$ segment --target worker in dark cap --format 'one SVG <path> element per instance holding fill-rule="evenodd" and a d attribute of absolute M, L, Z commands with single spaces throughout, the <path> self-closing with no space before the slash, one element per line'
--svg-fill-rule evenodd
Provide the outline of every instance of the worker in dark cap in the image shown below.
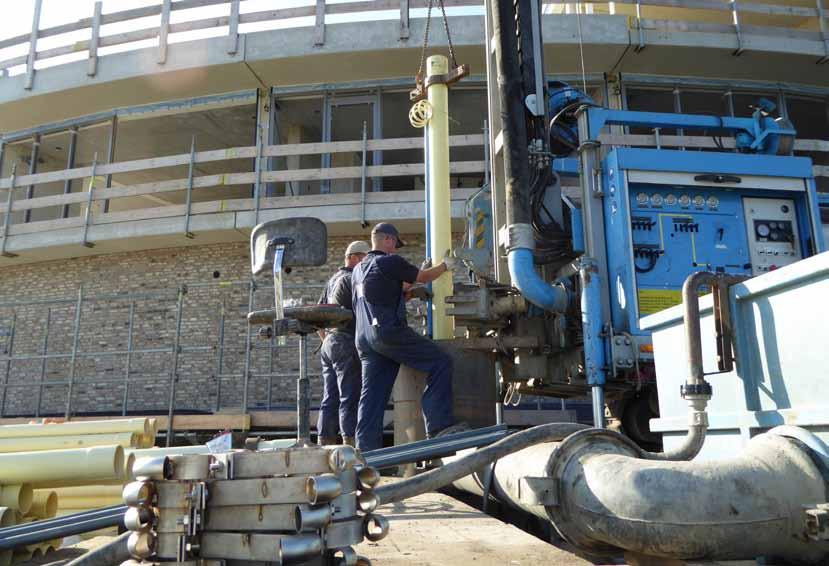
<path fill-rule="evenodd" d="M 356 321 L 356 344 L 362 365 L 362 387 L 359 404 L 357 430 L 357 445 L 360 450 L 367 451 L 382 447 L 383 418 L 400 365 L 429 373 L 422 399 L 427 435 L 433 437 L 453 428 L 452 359 L 433 342 L 412 330 L 407 323 L 404 295 L 412 283 L 430 283 L 454 267 L 454 259 L 448 253 L 443 262 L 435 266 L 419 269 L 394 252 L 405 244 L 395 227 L 389 223 L 379 223 L 373 229 L 371 235 L 372 249 L 361 263 L 356 266 L 352 275 L 353 309 Z"/>
<path fill-rule="evenodd" d="M 338 434 L 342 435 L 343 443 L 354 447 L 358 405 L 361 387 L 361 364 L 355 346 L 355 323 L 353 318 L 347 325 L 331 329 L 322 335 L 321 356 L 323 391 L 318 420 L 318 443 L 322 445 L 338 444 Z M 346 249 L 344 265 L 338 269 L 328 281 L 319 301 L 320 304 L 336 304 L 347 309 L 352 310 L 352 291 L 351 278 L 353 269 L 366 255 L 371 248 L 366 241 L 352 241 Z"/>

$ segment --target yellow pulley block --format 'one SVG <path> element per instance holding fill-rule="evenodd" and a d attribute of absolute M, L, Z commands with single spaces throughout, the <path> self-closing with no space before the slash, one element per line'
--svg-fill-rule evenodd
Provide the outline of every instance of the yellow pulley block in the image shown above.
<path fill-rule="evenodd" d="M 425 99 L 421 99 L 412 106 L 409 112 L 409 119 L 412 126 L 416 128 L 424 128 L 428 123 L 432 116 L 432 105 Z"/>

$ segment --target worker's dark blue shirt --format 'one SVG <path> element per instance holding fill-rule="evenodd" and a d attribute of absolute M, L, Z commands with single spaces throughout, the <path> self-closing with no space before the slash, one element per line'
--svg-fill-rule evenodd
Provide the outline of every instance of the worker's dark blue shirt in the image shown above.
<path fill-rule="evenodd" d="M 348 310 L 352 310 L 352 289 L 351 280 L 353 268 L 348 267 L 340 267 L 328 281 L 318 301 L 319 304 L 336 304 Z M 343 331 L 353 336 L 355 332 L 356 323 L 354 317 L 344 327 L 332 329 L 335 331 Z"/>
<path fill-rule="evenodd" d="M 378 250 L 372 250 L 361 263 L 355 267 L 352 276 L 353 300 L 355 318 L 360 319 L 360 324 L 382 327 L 407 326 L 405 303 L 403 292 L 403 282 L 414 283 L 420 270 L 399 255 L 386 253 Z"/>

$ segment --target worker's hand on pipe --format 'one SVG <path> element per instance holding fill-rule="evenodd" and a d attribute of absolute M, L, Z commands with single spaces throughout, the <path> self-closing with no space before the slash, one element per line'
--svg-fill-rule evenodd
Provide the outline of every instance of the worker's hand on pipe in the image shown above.
<path fill-rule="evenodd" d="M 454 256 L 451 250 L 447 250 L 445 254 L 443 259 L 443 263 L 445 266 L 447 271 L 453 271 L 456 269 L 458 261 Z"/>

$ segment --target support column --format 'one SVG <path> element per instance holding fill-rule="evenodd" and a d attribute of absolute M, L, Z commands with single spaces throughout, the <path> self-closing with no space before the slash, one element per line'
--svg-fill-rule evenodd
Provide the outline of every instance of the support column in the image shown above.
<path fill-rule="evenodd" d="M 448 87 L 440 82 L 428 86 L 428 100 L 432 108 L 432 115 L 428 123 L 427 139 L 429 147 L 429 163 L 428 176 L 430 191 L 429 197 L 430 219 L 430 249 L 427 251 L 435 264 L 439 264 L 446 252 L 452 248 L 449 158 Z M 446 297 L 452 294 L 452 276 L 444 274 L 432 283 L 433 298 L 432 303 L 433 339 L 449 339 L 454 337 L 454 319 L 446 314 Z M 435 55 L 427 59 L 427 77 L 438 75 L 445 75 L 449 72 L 448 60 L 445 56 Z"/>
<path fill-rule="evenodd" d="M 394 409 L 394 445 L 399 445 L 425 439 L 425 424 L 422 416 L 421 397 L 426 381 L 426 374 L 405 366 L 401 366 L 393 389 Z M 409 477 L 415 474 L 415 464 L 406 464 L 402 469 L 404 477 Z"/>

